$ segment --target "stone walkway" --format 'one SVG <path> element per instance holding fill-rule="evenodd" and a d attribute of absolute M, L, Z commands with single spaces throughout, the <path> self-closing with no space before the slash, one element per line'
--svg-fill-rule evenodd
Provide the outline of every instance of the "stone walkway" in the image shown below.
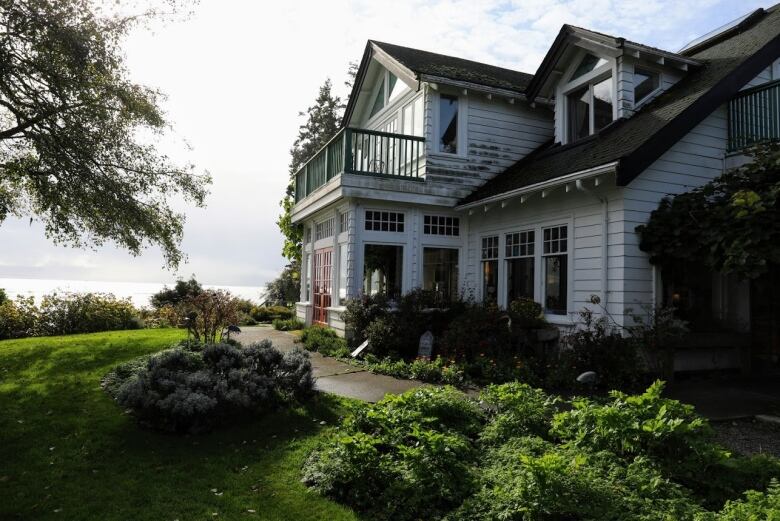
<path fill-rule="evenodd" d="M 383 375 L 374 374 L 365 370 L 328 357 L 324 357 L 318 353 L 310 353 L 317 390 L 323 391 L 350 398 L 371 402 L 375 402 L 381 399 L 387 394 L 398 394 L 410 389 L 426 385 L 418 381 L 403 380 Z M 290 351 L 296 347 L 296 336 L 290 333 L 277 331 L 269 326 L 242 327 L 242 333 L 234 337 L 244 345 L 265 339 L 270 339 L 274 346 L 283 351 Z"/>

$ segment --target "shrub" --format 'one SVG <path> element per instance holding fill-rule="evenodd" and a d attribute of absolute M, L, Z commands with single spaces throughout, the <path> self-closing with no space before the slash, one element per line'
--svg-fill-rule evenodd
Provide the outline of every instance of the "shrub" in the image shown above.
<path fill-rule="evenodd" d="M 340 337 L 331 329 L 320 326 L 312 326 L 304 329 L 301 338 L 304 348 L 309 351 L 316 351 L 324 356 L 341 357 L 349 356 L 349 351 L 346 340 Z"/>
<path fill-rule="evenodd" d="M 280 319 L 285 320 L 293 318 L 293 310 L 283 306 L 253 306 L 250 312 L 252 318 L 259 323 L 270 323 L 276 319 Z"/>
<path fill-rule="evenodd" d="M 742 499 L 727 502 L 723 509 L 718 513 L 701 513 L 696 516 L 696 521 L 780 521 L 780 484 L 774 479 L 766 492 L 751 490 L 747 491 Z"/>
<path fill-rule="evenodd" d="M 374 295 L 364 295 L 357 299 L 352 299 L 347 302 L 346 309 L 342 315 L 343 318 L 348 327 L 349 347 L 355 348 L 359 345 L 366 339 L 365 332 L 369 325 L 376 319 L 380 317 L 385 316 L 389 313 L 389 302 L 386 296 L 382 293 Z"/>
<path fill-rule="evenodd" d="M 399 396 L 389 396 L 375 405 L 360 405 L 345 422 L 343 429 L 334 440 L 312 453 L 304 467 L 303 481 L 316 490 L 360 510 L 372 519 L 408 520 L 437 518 L 455 506 L 472 491 L 474 471 L 471 466 L 477 454 L 472 441 L 479 429 L 482 419 L 481 410 L 464 395 L 451 388 L 425 388 L 409 391 Z"/>
<path fill-rule="evenodd" d="M 115 392 L 117 402 L 123 407 L 130 409 L 142 424 L 161 430 L 173 432 L 201 432 L 209 429 L 225 419 L 259 412 L 309 396 L 314 388 L 311 365 L 306 354 L 299 350 L 282 354 L 266 340 L 243 348 L 227 344 L 210 344 L 198 352 L 179 347 L 150 356 L 144 363 L 126 364 L 114 370 L 114 380 L 103 384 L 109 392 L 116 387 L 117 380 L 124 380 Z"/>
<path fill-rule="evenodd" d="M 230 292 L 223 290 L 205 290 L 194 296 L 186 298 L 180 306 L 185 312 L 185 322 L 189 331 L 196 339 L 201 340 L 205 343 L 214 343 L 221 339 L 222 333 L 227 326 L 237 324 L 239 316 L 238 311 L 239 302 Z"/>
<path fill-rule="evenodd" d="M 150 297 L 150 303 L 154 309 L 159 309 L 168 306 L 175 307 L 187 300 L 198 295 L 203 292 L 203 288 L 193 275 L 189 280 L 178 279 L 173 288 L 168 288 L 167 285 L 161 290 Z"/>
<path fill-rule="evenodd" d="M 441 383 L 456 386 L 464 386 L 467 382 L 463 367 L 441 357 L 437 357 L 432 360 L 419 359 L 409 362 L 387 358 L 380 360 L 376 357 L 368 354 L 362 363 L 369 371 L 398 378 L 413 379 L 433 383 Z"/>
<path fill-rule="evenodd" d="M 596 317 L 593 311 L 587 308 L 579 312 L 582 327 L 564 336 L 561 340 L 562 347 L 559 358 L 553 361 L 547 379 L 548 388 L 565 390 L 575 389 L 579 392 L 587 392 L 593 390 L 606 391 L 617 389 L 628 391 L 636 390 L 642 383 L 643 365 L 635 343 L 630 337 L 624 336 L 611 323 L 607 316 Z M 595 371 L 599 378 L 592 390 L 577 386 L 576 377 L 587 371 Z"/>
<path fill-rule="evenodd" d="M 277 319 L 273 320 L 272 324 L 274 329 L 281 331 L 286 331 L 299 330 L 304 328 L 305 324 L 301 321 L 296 318 L 289 319 Z"/>
<path fill-rule="evenodd" d="M 0 340 L 12 338 L 21 338 L 36 335 L 39 318 L 39 312 L 35 305 L 32 297 L 26 297 L 18 296 L 15 301 L 8 299 L 0 303 Z"/>
<path fill-rule="evenodd" d="M 572 447 L 558 446 L 536 437 L 524 437 L 520 436 L 499 447 L 489 450 L 485 458 L 485 468 L 481 474 L 478 491 L 447 519 L 454 520 L 484 520 L 505 519 L 528 520 L 572 520 L 637 521 L 690 519 L 699 509 L 682 488 L 665 480 L 648 460 L 639 458 L 626 465 L 611 453 L 587 453 Z"/>
<path fill-rule="evenodd" d="M 520 298 L 510 302 L 509 310 L 513 319 L 513 326 L 524 329 L 533 329 L 549 327 L 549 325 L 544 318 L 542 305 L 529 298 Z"/>
<path fill-rule="evenodd" d="M 140 328 L 139 314 L 129 299 L 117 299 L 113 294 L 89 293 L 54 293 L 43 297 L 38 310 L 38 322 L 36 326 L 37 334 L 42 335 L 59 335 Z"/>
<path fill-rule="evenodd" d="M 482 440 L 488 444 L 497 444 L 502 443 L 515 436 L 533 435 L 546 437 L 550 427 L 550 423 L 556 410 L 556 399 L 539 390 L 519 382 L 514 382 L 500 385 L 490 385 L 481 392 L 480 399 L 492 417 L 482 434 Z"/>

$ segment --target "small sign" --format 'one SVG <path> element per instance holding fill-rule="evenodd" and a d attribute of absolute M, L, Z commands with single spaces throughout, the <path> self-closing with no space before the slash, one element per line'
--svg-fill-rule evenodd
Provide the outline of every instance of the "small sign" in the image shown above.
<path fill-rule="evenodd" d="M 352 357 L 356 357 L 360 355 L 368 346 L 368 340 L 366 340 L 356 348 L 351 354 Z"/>
<path fill-rule="evenodd" d="M 432 350 L 434 337 L 430 331 L 426 331 L 420 338 L 418 350 L 418 357 L 430 360 L 432 354 Z"/>

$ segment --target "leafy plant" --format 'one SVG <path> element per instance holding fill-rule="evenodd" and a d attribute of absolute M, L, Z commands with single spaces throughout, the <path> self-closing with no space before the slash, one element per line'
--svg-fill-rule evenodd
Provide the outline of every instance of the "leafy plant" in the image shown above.
<path fill-rule="evenodd" d="M 238 322 L 238 302 L 229 291 L 221 290 L 205 290 L 199 294 L 189 297 L 182 303 L 182 307 L 186 314 L 186 324 L 189 332 L 198 340 L 211 345 L 221 339 L 222 333 L 225 328 Z"/>
<path fill-rule="evenodd" d="M 546 437 L 550 427 L 550 423 L 556 411 L 556 398 L 548 395 L 541 390 L 519 382 L 513 382 L 500 385 L 491 385 L 482 390 L 480 400 L 491 415 L 491 421 L 485 428 L 482 434 L 482 441 L 488 444 L 496 444 L 504 442 L 513 437 L 525 435 L 533 435 Z"/>
<path fill-rule="evenodd" d="M 309 351 L 316 351 L 325 356 L 341 357 L 350 355 L 345 339 L 341 338 L 331 329 L 315 325 L 304 329 L 301 338 L 304 348 Z"/>
<path fill-rule="evenodd" d="M 274 319 L 272 323 L 274 330 L 285 331 L 299 330 L 304 328 L 305 324 L 301 321 L 296 318 L 292 318 L 288 319 Z"/>

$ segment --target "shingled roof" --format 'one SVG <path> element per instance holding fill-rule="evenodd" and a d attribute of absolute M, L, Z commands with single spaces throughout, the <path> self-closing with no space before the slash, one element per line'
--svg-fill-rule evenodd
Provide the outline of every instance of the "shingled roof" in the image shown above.
<path fill-rule="evenodd" d="M 418 76 L 425 75 L 472 83 L 492 87 L 523 93 L 534 75 L 464 59 L 401 46 L 372 40 L 371 42 Z"/>
<path fill-rule="evenodd" d="M 473 203 L 542 182 L 617 161 L 617 181 L 619 185 L 626 185 L 719 106 L 728 101 L 748 82 L 780 55 L 780 10 L 776 6 L 765 11 L 762 16 L 753 17 L 752 23 L 688 55 L 703 65 L 690 71 L 687 76 L 657 98 L 643 107 L 631 118 L 617 120 L 594 135 L 569 145 L 547 144 L 516 163 L 465 198 L 460 204 Z"/>

